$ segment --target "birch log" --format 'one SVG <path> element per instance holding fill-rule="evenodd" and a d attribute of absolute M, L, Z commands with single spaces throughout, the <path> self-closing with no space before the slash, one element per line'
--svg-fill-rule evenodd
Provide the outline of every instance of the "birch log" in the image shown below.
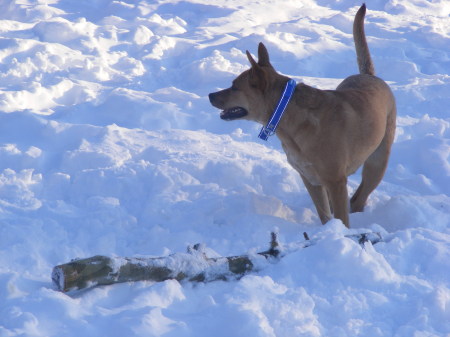
<path fill-rule="evenodd" d="M 258 271 L 270 262 L 275 262 L 290 252 L 313 245 L 316 241 L 310 240 L 305 232 L 305 241 L 294 245 L 288 249 L 281 251 L 276 236 L 273 232 L 270 247 L 267 251 L 254 254 L 226 257 L 207 257 L 204 247 L 198 244 L 188 248 L 187 253 L 178 253 L 163 257 L 140 257 L 126 258 L 120 257 L 94 256 L 89 258 L 75 260 L 68 263 L 59 265 L 53 268 L 52 275 L 53 282 L 59 291 L 65 292 L 85 289 L 100 285 L 107 285 L 126 282 L 147 281 L 161 282 L 170 279 L 175 279 L 179 281 L 185 280 L 193 282 L 208 282 L 218 280 L 227 280 L 239 278 L 250 272 Z M 382 240 L 379 232 L 347 236 L 363 244 L 369 241 L 374 244 Z"/>

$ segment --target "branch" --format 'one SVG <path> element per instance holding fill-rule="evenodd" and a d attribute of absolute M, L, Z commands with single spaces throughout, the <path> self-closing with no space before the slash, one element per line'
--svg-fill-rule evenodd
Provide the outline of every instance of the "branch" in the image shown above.
<path fill-rule="evenodd" d="M 288 253 L 313 245 L 316 241 L 310 240 L 305 232 L 306 241 L 296 244 L 286 251 L 281 252 L 276 233 L 271 233 L 270 248 L 266 251 L 246 255 L 226 257 L 207 257 L 204 246 L 199 244 L 188 247 L 187 253 L 177 253 L 164 257 L 136 257 L 132 258 L 97 256 L 72 261 L 68 263 L 59 265 L 53 268 L 52 277 L 53 282 L 59 291 L 65 292 L 90 288 L 96 286 L 127 282 L 148 281 L 160 282 L 170 279 L 175 279 L 179 281 L 202 282 L 209 282 L 217 280 L 225 280 L 238 279 L 250 272 L 255 272 L 262 269 L 269 262 L 276 262 Z M 382 240 L 380 233 L 366 233 L 346 236 L 357 241 L 362 245 L 366 242 L 378 243 Z"/>

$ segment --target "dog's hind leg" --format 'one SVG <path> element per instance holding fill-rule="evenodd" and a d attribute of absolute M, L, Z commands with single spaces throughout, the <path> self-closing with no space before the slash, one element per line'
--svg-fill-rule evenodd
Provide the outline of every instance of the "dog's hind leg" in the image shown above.
<path fill-rule="evenodd" d="M 362 179 L 361 183 L 356 191 L 352 197 L 350 201 L 350 209 L 352 213 L 357 212 L 362 212 L 364 208 L 369 195 L 379 184 L 385 172 L 387 164 L 387 157 L 381 153 L 384 152 L 385 146 L 381 145 L 366 161 L 363 166 Z"/>
<path fill-rule="evenodd" d="M 326 190 L 323 186 L 319 185 L 312 185 L 304 176 L 300 174 L 305 186 L 309 193 L 314 204 L 322 224 L 328 223 L 327 222 L 332 219 L 332 215 L 329 202 L 328 195 Z"/>
<path fill-rule="evenodd" d="M 394 111 L 390 114 L 384 138 L 378 147 L 367 159 L 364 164 L 362 174 L 362 180 L 360 185 L 350 200 L 350 209 L 352 213 L 357 212 L 362 212 L 364 208 L 369 195 L 378 185 L 382 179 L 386 170 L 390 153 L 392 143 L 393 143 L 395 131 L 395 108 Z"/>

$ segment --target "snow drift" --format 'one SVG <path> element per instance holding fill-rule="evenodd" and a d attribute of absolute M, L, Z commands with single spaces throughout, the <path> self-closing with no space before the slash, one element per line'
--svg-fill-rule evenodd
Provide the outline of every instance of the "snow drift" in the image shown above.
<path fill-rule="evenodd" d="M 445 336 L 450 333 L 450 164 L 450 45 L 449 6 L 446 0 L 431 1 L 381 0 L 367 2 L 366 33 L 378 76 L 389 82 L 396 96 L 399 114 L 396 139 L 386 177 L 370 198 L 365 212 L 351 215 L 351 231 L 335 220 L 321 227 L 313 205 L 298 175 L 288 164 L 276 138 L 267 143 L 256 140 L 260 125 L 244 122 L 224 123 L 206 99 L 208 93 L 228 86 L 233 78 L 248 67 L 245 50 L 255 53 L 259 41 L 266 43 L 274 66 L 282 73 L 320 88 L 334 88 L 344 77 L 357 72 L 350 26 L 360 2 L 319 0 L 293 1 L 153 1 L 24 1 L 2 0 L 0 10 L 0 336 L 399 336 Z M 223 256 L 255 252 L 267 247 L 270 232 L 274 230 L 285 245 L 302 239 L 302 232 L 321 239 L 316 246 L 291 254 L 280 262 L 236 282 L 216 282 L 194 286 L 171 281 L 161 283 L 141 282 L 103 287 L 68 296 L 53 289 L 50 276 L 54 265 L 99 254 L 111 256 L 165 256 L 201 242 Z M 344 236 L 359 231 L 381 231 L 387 241 L 364 248 Z M 350 193 L 358 186 L 359 173 L 349 178 Z"/>

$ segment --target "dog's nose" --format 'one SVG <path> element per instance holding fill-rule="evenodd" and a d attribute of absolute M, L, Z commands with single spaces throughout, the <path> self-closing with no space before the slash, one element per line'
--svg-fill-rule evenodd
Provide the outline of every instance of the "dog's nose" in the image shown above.
<path fill-rule="evenodd" d="M 212 103 L 214 99 L 215 93 L 211 93 L 207 96 L 209 97 L 209 101 Z"/>

